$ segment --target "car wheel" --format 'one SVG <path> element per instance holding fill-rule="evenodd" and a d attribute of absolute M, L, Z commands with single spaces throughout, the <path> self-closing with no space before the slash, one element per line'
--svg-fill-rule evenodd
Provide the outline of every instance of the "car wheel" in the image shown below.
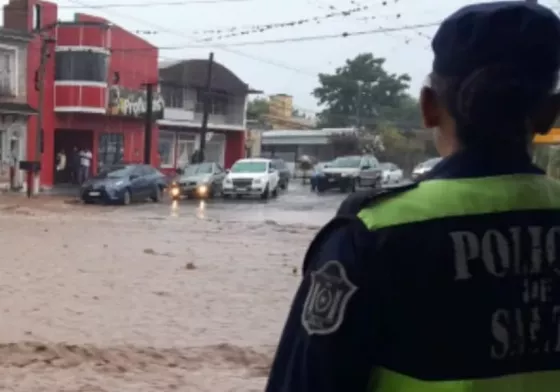
<path fill-rule="evenodd" d="M 155 187 L 151 200 L 154 202 L 160 202 L 162 198 L 162 191 L 160 187 L 158 186 Z"/>
<path fill-rule="evenodd" d="M 126 205 L 130 205 L 131 201 L 131 195 L 130 190 L 126 189 L 124 193 L 122 199 L 122 204 L 126 206 Z"/>
<path fill-rule="evenodd" d="M 261 195 L 260 197 L 262 200 L 266 200 L 269 199 L 270 195 L 270 192 L 268 184 L 265 189 Z"/>
<path fill-rule="evenodd" d="M 276 198 L 278 196 L 279 192 L 279 187 L 277 186 L 272 192 L 272 197 Z"/>
<path fill-rule="evenodd" d="M 286 182 L 281 182 L 279 186 L 280 189 L 282 190 L 286 190 L 288 186 L 288 181 L 284 181 Z"/>
<path fill-rule="evenodd" d="M 350 186 L 350 190 L 352 193 L 357 191 L 356 190 L 359 182 L 359 180 L 357 179 L 353 179 Z"/>

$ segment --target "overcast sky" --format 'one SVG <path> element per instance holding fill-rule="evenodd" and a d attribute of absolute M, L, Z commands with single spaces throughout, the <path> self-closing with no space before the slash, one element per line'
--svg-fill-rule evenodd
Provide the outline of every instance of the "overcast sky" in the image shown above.
<path fill-rule="evenodd" d="M 131 31 L 136 31 L 154 44 L 165 49 L 159 51 L 163 60 L 207 57 L 210 51 L 215 51 L 215 60 L 229 68 L 252 87 L 262 90 L 267 94 L 282 93 L 293 95 L 296 107 L 312 112 L 319 110 L 311 92 L 317 85 L 317 73 L 332 71 L 346 60 L 362 52 L 372 52 L 375 56 L 387 58 L 387 71 L 410 74 L 412 78 L 411 94 L 416 95 L 424 78 L 429 71 L 432 58 L 429 44 L 437 26 L 414 29 L 414 25 L 435 24 L 459 7 L 474 2 L 470 0 L 444 0 L 437 1 L 415 0 L 158 0 L 58 0 L 60 20 L 70 20 L 76 11 L 104 17 Z M 319 22 L 305 23 L 295 26 L 274 28 L 266 31 L 216 40 L 217 35 L 203 31 L 237 27 L 237 31 L 249 31 L 251 26 L 311 19 L 317 17 Z M 236 43 L 287 40 L 303 37 L 329 35 L 402 27 L 402 31 L 380 32 L 340 38 L 321 39 L 306 41 L 235 46 Z M 560 0 L 541 0 L 541 3 L 560 9 Z M 357 8 L 361 9 L 344 17 L 340 13 Z M 325 18 L 328 13 L 337 13 L 336 17 Z M 200 42 L 205 38 L 214 38 L 211 42 Z M 0 0 L 3 5 L 9 0 Z"/>

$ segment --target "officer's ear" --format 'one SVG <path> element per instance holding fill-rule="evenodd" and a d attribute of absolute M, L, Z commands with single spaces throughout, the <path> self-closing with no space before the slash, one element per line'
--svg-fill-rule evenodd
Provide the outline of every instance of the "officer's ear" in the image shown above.
<path fill-rule="evenodd" d="M 555 94 L 546 99 L 542 105 L 536 110 L 531 120 L 532 126 L 534 133 L 541 134 L 547 134 L 553 126 L 553 125 L 557 118 L 560 113 L 560 94 Z"/>
<path fill-rule="evenodd" d="M 421 89 L 420 100 L 420 107 L 424 125 L 427 128 L 435 128 L 441 126 L 441 119 L 442 111 L 443 107 L 434 89 L 429 86 L 425 86 Z"/>

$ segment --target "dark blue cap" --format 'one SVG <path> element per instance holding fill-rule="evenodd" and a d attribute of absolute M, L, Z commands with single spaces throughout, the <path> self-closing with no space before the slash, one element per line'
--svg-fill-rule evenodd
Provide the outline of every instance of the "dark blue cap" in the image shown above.
<path fill-rule="evenodd" d="M 504 65 L 515 68 L 524 74 L 531 73 L 557 74 L 560 68 L 560 19 L 553 11 L 543 6 L 520 1 L 504 1 L 469 5 L 459 10 L 450 16 L 442 23 L 434 37 L 432 43 L 434 54 L 433 71 L 440 76 L 463 79 L 484 68 L 496 65 Z"/>

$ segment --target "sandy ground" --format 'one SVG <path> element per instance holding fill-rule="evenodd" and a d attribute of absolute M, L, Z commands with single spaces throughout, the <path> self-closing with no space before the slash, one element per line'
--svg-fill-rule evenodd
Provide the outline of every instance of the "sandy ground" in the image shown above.
<path fill-rule="evenodd" d="M 62 203 L 59 199 L 44 197 L 39 201 L 4 197 L 0 202 L 0 247 L 2 251 L 0 289 L 0 391 L 76 392 L 237 391 L 262 391 L 270 362 L 294 291 L 300 278 L 294 269 L 299 267 L 304 252 L 317 227 L 300 225 L 281 225 L 271 221 L 259 223 L 199 219 L 194 215 L 178 217 L 174 214 L 148 217 L 130 208 L 90 207 Z"/>

